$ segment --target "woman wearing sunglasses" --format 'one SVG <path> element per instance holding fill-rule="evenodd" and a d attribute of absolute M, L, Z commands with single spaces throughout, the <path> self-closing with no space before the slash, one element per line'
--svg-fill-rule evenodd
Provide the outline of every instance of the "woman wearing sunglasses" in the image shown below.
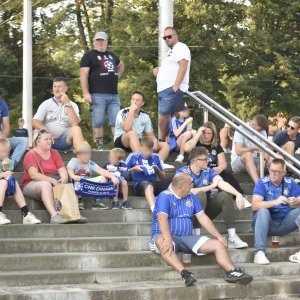
<path fill-rule="evenodd" d="M 57 185 L 67 183 L 68 181 L 68 175 L 62 159 L 57 150 L 51 149 L 52 143 L 52 134 L 43 129 L 36 134 L 34 141 L 34 148 L 25 155 L 23 163 L 24 167 L 23 188 L 23 192 L 25 196 L 42 201 L 50 214 L 51 218 L 51 223 L 63 224 L 68 222 L 68 220 L 62 217 L 55 209 L 52 187 Z"/>

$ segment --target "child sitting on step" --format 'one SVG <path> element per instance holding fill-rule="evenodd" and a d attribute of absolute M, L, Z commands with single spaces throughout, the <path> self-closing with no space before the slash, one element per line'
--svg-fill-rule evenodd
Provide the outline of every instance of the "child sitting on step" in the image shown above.
<path fill-rule="evenodd" d="M 141 139 L 140 144 L 140 151 L 133 153 L 129 155 L 126 161 L 127 167 L 129 172 L 132 172 L 134 184 L 134 189 L 137 196 L 145 196 L 146 200 L 148 203 L 152 212 L 155 205 L 155 197 L 163 191 L 167 189 L 171 182 L 172 178 L 165 178 L 166 174 L 163 168 L 163 164 L 158 154 L 153 153 L 154 142 L 152 138 L 146 136 Z M 157 175 L 160 180 L 159 182 L 157 179 Z"/>
<path fill-rule="evenodd" d="M 7 138 L 0 138 L 0 225 L 10 224 L 11 222 L 2 211 L 2 208 L 6 195 L 13 195 L 17 203 L 21 210 L 23 218 L 23 224 L 39 224 L 42 222 L 35 217 L 32 213 L 30 213 L 24 198 L 23 194 L 17 181 L 13 177 L 13 173 L 14 165 L 13 161 L 9 158 L 9 154 L 11 149 L 9 141 Z"/>
<path fill-rule="evenodd" d="M 93 173 L 97 173 L 97 174 L 101 175 L 98 182 L 107 182 L 107 179 L 109 179 L 116 185 L 120 184 L 119 183 L 118 179 L 110 172 L 102 168 L 97 164 L 91 160 L 92 152 L 91 146 L 85 141 L 79 143 L 75 146 L 73 151 L 77 158 L 73 158 L 68 162 L 67 167 L 68 173 L 70 178 L 75 181 L 80 181 L 80 179 L 86 179 L 91 177 Z M 102 203 L 100 198 L 96 198 L 93 203 L 93 209 L 109 209 L 106 205 Z M 79 207 L 80 211 L 84 209 L 84 204 L 81 196 L 78 196 Z"/>
<path fill-rule="evenodd" d="M 119 183 L 117 186 L 117 192 L 112 204 L 112 209 L 119 209 L 119 202 L 118 197 L 120 188 L 123 195 L 122 209 L 132 209 L 130 203 L 128 199 L 128 185 L 127 181 L 124 177 L 124 176 L 127 171 L 127 166 L 125 162 L 123 160 L 125 156 L 125 152 L 123 149 L 119 148 L 113 148 L 110 152 L 108 158 L 108 162 L 102 167 L 112 173 L 119 181 Z"/>
<path fill-rule="evenodd" d="M 177 157 L 175 161 L 178 162 L 183 162 L 184 158 L 184 147 L 187 141 L 194 137 L 197 132 L 192 129 L 192 125 L 193 119 L 190 115 L 190 109 L 186 103 L 182 103 L 184 104 L 178 107 L 175 116 L 170 120 L 169 127 L 169 137 L 170 151 L 175 151 L 175 150 L 179 151 L 179 155 Z"/>

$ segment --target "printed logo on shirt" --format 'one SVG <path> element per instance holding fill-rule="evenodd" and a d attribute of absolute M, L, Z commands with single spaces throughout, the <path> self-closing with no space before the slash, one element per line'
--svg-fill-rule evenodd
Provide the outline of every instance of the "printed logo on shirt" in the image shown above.
<path fill-rule="evenodd" d="M 289 193 L 289 190 L 285 188 L 283 192 L 283 193 L 286 197 Z"/>
<path fill-rule="evenodd" d="M 112 62 L 110 61 L 106 61 L 105 63 L 104 61 L 104 65 L 107 69 L 109 73 L 109 71 L 114 71 L 114 66 Z"/>
<path fill-rule="evenodd" d="M 205 185 L 203 186 L 208 185 L 208 181 L 205 177 L 203 180 L 203 185 Z"/>
<path fill-rule="evenodd" d="M 187 207 L 192 207 L 192 202 L 189 200 L 187 200 L 186 203 L 185 203 Z"/>
<path fill-rule="evenodd" d="M 215 149 L 214 148 L 211 152 L 212 155 L 216 155 L 217 153 Z"/>
<path fill-rule="evenodd" d="M 97 57 L 99 61 L 100 60 L 101 61 L 102 60 L 101 56 L 98 55 Z"/>

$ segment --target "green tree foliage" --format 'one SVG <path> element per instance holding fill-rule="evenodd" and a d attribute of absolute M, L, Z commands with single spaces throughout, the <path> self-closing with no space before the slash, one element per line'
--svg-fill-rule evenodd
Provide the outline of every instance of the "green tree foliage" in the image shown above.
<path fill-rule="evenodd" d="M 279 111 L 288 116 L 298 113 L 300 108 L 299 93 L 299 23 L 297 19 L 299 8 L 299 0 L 256 0 L 244 3 L 240 0 L 209 0 L 174 0 L 174 24 L 182 41 L 189 45 L 192 53 L 191 82 L 190 90 L 201 90 L 244 119 L 248 119 L 259 112 L 274 116 Z M 42 101 L 50 97 L 53 77 L 63 75 L 69 79 L 69 95 L 80 105 L 82 120 L 81 125 L 87 137 L 91 142 L 91 124 L 89 108 L 83 101 L 79 83 L 79 61 L 84 53 L 93 47 L 93 36 L 96 30 L 106 30 L 109 35 L 109 49 L 117 54 L 125 63 L 125 72 L 120 84 L 121 106 L 128 106 L 132 90 L 142 90 L 146 95 L 145 108 L 150 114 L 155 126 L 157 122 L 157 103 L 155 79 L 152 75 L 152 69 L 157 66 L 158 12 L 158 1 L 150 0 L 77 0 L 70 1 L 48 0 L 33 0 L 33 92 L 34 112 Z M 21 113 L 22 73 L 22 0 L 10 0 L 0 8 L 0 96 L 8 101 L 15 120 Z M 202 123 L 202 114 L 196 111 L 196 126 Z M 111 135 L 107 126 L 105 132 L 107 140 Z"/>

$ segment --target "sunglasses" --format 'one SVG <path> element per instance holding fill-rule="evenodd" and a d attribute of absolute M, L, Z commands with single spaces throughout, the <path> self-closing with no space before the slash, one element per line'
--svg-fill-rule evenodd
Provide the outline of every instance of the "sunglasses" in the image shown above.
<path fill-rule="evenodd" d="M 290 128 L 292 130 L 298 129 L 288 124 L 287 127 L 288 128 Z"/>
<path fill-rule="evenodd" d="M 36 138 L 37 141 L 41 136 L 42 134 L 47 133 L 48 133 L 48 131 L 44 129 L 41 129 L 41 131 L 40 129 Z"/>
<path fill-rule="evenodd" d="M 163 36 L 164 41 L 165 40 L 170 39 L 174 36 L 172 35 L 166 35 L 168 36 Z"/>

